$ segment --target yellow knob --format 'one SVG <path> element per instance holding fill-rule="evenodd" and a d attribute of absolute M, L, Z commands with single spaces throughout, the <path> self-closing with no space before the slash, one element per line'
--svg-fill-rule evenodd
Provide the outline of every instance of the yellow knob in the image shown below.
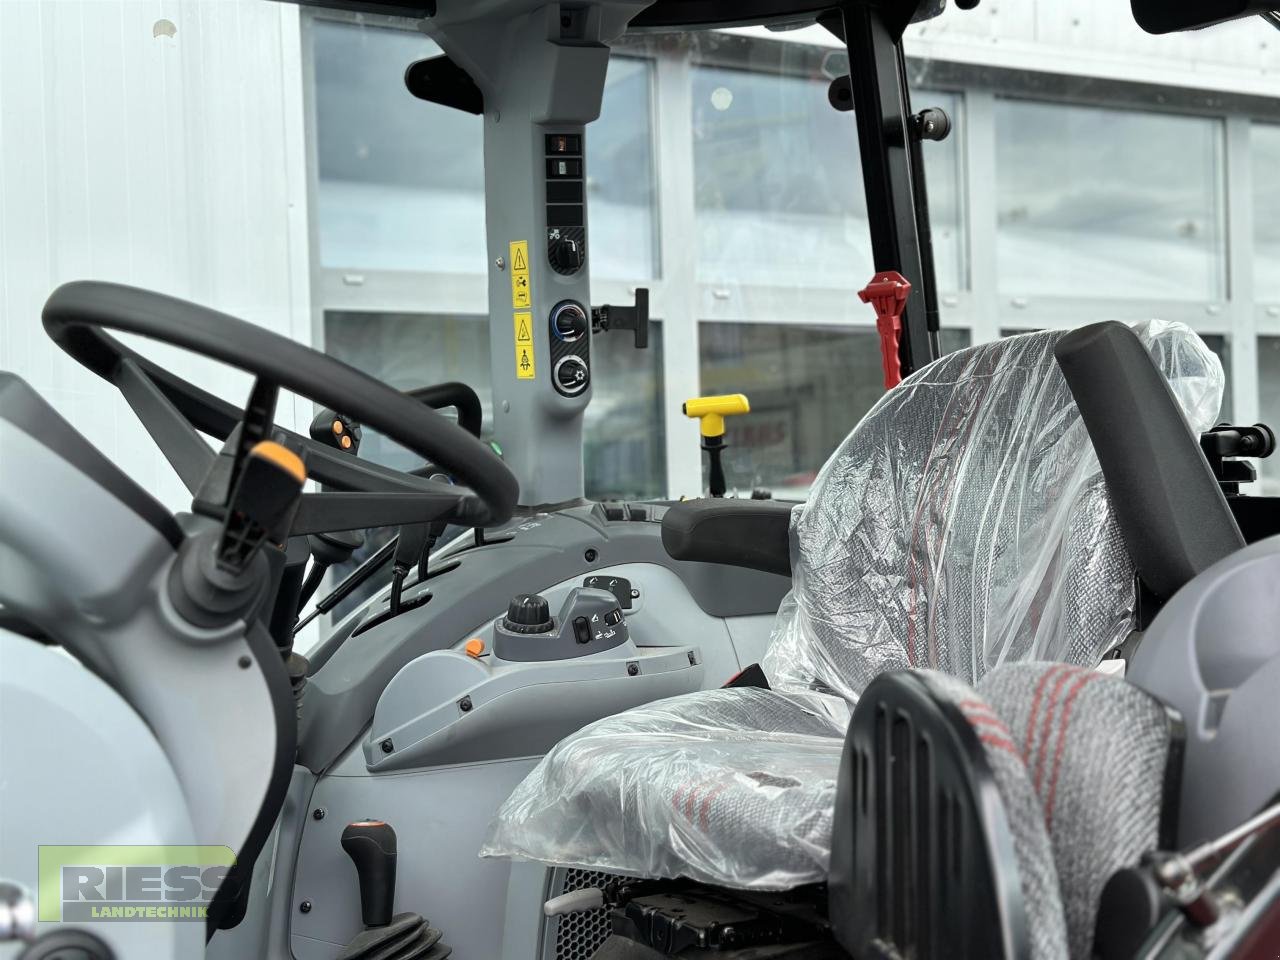
<path fill-rule="evenodd" d="M 696 398 L 686 401 L 682 408 L 686 416 L 700 420 L 700 432 L 703 437 L 721 437 L 725 432 L 724 417 L 750 413 L 749 399 L 743 394 L 731 394 Z"/>

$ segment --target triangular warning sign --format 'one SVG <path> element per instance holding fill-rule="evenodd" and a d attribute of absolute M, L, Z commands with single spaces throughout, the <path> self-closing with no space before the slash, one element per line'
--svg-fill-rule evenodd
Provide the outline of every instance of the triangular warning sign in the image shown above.
<path fill-rule="evenodd" d="M 531 335 L 527 321 L 521 320 L 517 335 L 517 340 L 523 342 L 531 341 Z"/>
<path fill-rule="evenodd" d="M 524 251 L 522 247 L 516 247 L 513 263 L 513 269 L 517 271 L 523 271 L 528 269 L 527 262 Z"/>

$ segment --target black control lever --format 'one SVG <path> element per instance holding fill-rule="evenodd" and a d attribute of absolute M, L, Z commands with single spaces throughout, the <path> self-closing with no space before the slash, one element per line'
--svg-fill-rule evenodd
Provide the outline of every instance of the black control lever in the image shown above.
<path fill-rule="evenodd" d="M 441 942 L 442 932 L 431 926 L 419 913 L 407 912 L 393 915 L 396 883 L 397 841 L 394 829 L 384 821 L 368 820 L 349 824 L 341 833 L 341 846 L 351 859 L 358 875 L 364 930 L 353 938 L 337 960 L 446 960 L 452 952 L 449 946 Z"/>
<path fill-rule="evenodd" d="M 395 830 L 384 821 L 367 820 L 347 824 L 341 835 L 341 846 L 353 862 L 358 874 L 363 922 L 368 927 L 386 926 L 392 919 L 396 880 L 397 842 Z"/>
<path fill-rule="evenodd" d="M 1238 494 L 1240 484 L 1254 482 L 1257 478 L 1257 472 L 1253 465 L 1239 458 L 1267 458 L 1276 451 L 1276 435 L 1267 425 L 1259 423 L 1252 426 L 1239 426 L 1222 423 L 1200 435 L 1200 446 L 1225 494 Z"/>
<path fill-rule="evenodd" d="M 419 561 L 426 546 L 429 535 L 428 523 L 403 525 L 400 529 L 393 557 L 392 579 L 389 600 L 390 615 L 394 617 L 400 613 L 401 599 L 404 582 L 408 574 Z"/>
<path fill-rule="evenodd" d="M 296 614 L 300 614 L 302 608 L 308 603 L 319 587 L 325 574 L 332 566 L 346 562 L 356 550 L 364 545 L 365 539 L 363 532 L 358 530 L 330 532 L 310 535 L 307 539 L 312 565 L 299 591 Z"/>
<path fill-rule="evenodd" d="M 306 470 L 302 457 L 278 443 L 265 439 L 253 446 L 243 460 L 228 504 L 221 534 L 216 549 L 216 562 L 223 571 L 235 575 L 242 573 L 265 540 L 284 543 L 301 497 L 301 491 L 306 479 Z"/>
<path fill-rule="evenodd" d="M 634 307 L 601 306 L 592 309 L 592 323 L 593 333 L 607 332 L 611 330 L 628 329 L 634 331 L 634 346 L 638 349 L 648 348 L 649 332 L 649 292 L 647 288 L 640 287 L 636 289 Z"/>
<path fill-rule="evenodd" d="M 393 537 L 366 559 L 327 595 L 319 601 L 309 614 L 297 622 L 293 629 L 295 635 L 315 618 L 332 610 L 385 565 L 391 559 L 397 548 L 399 539 L 398 535 Z"/>

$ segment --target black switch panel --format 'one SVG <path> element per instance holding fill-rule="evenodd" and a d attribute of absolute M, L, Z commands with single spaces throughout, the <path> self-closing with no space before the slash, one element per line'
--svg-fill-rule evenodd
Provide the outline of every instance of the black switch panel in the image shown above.
<path fill-rule="evenodd" d="M 545 135 L 547 253 L 549 265 L 558 274 L 572 276 L 582 269 L 586 255 L 585 216 L 585 187 L 583 135 L 579 133 L 549 133 Z"/>
<path fill-rule="evenodd" d="M 606 590 L 613 594 L 618 601 L 621 608 L 629 611 L 632 607 L 632 584 L 628 579 L 619 577 L 594 575 L 586 578 L 583 583 L 584 587 L 588 588 Z"/>

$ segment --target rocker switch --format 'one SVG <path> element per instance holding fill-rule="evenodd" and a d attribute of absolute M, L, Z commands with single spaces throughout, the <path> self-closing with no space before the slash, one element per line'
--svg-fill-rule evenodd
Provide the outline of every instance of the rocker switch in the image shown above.
<path fill-rule="evenodd" d="M 580 644 L 585 644 L 591 642 L 592 636 L 589 621 L 584 617 L 576 617 L 573 622 L 573 628 L 576 640 Z"/>

